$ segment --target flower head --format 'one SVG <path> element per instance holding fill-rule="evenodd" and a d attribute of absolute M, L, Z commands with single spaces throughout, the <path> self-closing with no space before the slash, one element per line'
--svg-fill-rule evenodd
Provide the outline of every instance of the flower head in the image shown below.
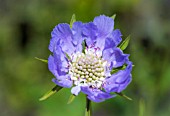
<path fill-rule="evenodd" d="M 119 29 L 113 30 L 114 24 L 114 20 L 111 18 L 104 15 L 100 15 L 93 20 L 93 22 L 86 23 L 78 22 L 74 22 L 71 29 L 70 25 L 65 23 L 59 24 L 53 29 L 52 33 L 52 37 L 50 42 L 49 49 L 53 54 L 49 56 L 48 63 L 49 70 L 52 72 L 55 77 L 53 80 L 53 82 L 62 87 L 71 88 L 71 94 L 78 95 L 80 91 L 87 95 L 88 99 L 89 99 L 95 102 L 100 102 L 113 97 L 116 96 L 110 93 L 115 92 L 119 93 L 124 90 L 131 81 L 132 62 L 130 62 L 128 58 L 129 54 L 124 54 L 122 50 L 118 46 L 122 40 L 122 35 Z M 116 71 L 119 67 L 121 70 Z"/>

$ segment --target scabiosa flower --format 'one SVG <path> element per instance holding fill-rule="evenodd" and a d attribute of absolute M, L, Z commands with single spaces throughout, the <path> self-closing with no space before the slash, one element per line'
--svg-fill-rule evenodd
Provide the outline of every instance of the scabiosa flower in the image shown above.
<path fill-rule="evenodd" d="M 77 96 L 81 92 L 87 95 L 87 98 L 95 102 L 101 102 L 107 99 L 115 97 L 115 95 L 110 93 L 116 92 L 114 93 L 119 93 L 125 89 L 132 80 L 131 74 L 132 66 L 132 62 L 128 60 L 129 54 L 124 54 L 122 50 L 118 46 L 122 40 L 121 35 L 122 37 L 120 30 L 116 29 L 114 31 L 114 20 L 111 18 L 104 15 L 99 16 L 94 18 L 93 22 L 85 23 L 79 22 L 74 22 L 71 29 L 70 25 L 65 23 L 59 24 L 53 29 L 52 33 L 52 37 L 50 41 L 49 49 L 53 54 L 49 56 L 48 61 L 48 65 L 49 69 L 55 77 L 52 81 L 59 86 L 67 88 L 71 88 L 71 93 Z"/>

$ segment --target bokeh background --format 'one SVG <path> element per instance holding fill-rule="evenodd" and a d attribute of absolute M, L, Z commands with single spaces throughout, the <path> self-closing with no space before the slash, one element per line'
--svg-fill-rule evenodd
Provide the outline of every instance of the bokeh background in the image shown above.
<path fill-rule="evenodd" d="M 76 19 L 85 22 L 92 21 L 94 17 L 103 14 L 110 16 L 117 14 L 115 21 L 115 28 L 119 28 L 121 31 L 124 39 L 131 33 L 131 39 L 129 47 L 124 51 L 131 54 L 130 58 L 134 63 L 135 67 L 133 69 L 133 81 L 124 92 L 127 95 L 134 99 L 132 102 L 118 96 L 101 103 L 93 103 L 93 115 L 96 116 L 170 116 L 170 34 L 170 0 L 0 0 L 0 116 L 84 116 L 85 100 L 83 93 L 75 99 L 73 103 L 67 105 L 67 101 L 70 95 L 70 89 L 64 89 L 47 100 L 39 103 L 38 99 L 45 93 L 51 89 L 54 85 L 51 81 L 53 75 L 48 71 L 47 64 L 40 62 L 33 57 L 39 57 L 45 59 L 47 59 L 50 54 L 48 47 L 52 29 L 59 23 L 65 22 L 69 23 L 72 15 L 74 12 L 76 15 Z"/>

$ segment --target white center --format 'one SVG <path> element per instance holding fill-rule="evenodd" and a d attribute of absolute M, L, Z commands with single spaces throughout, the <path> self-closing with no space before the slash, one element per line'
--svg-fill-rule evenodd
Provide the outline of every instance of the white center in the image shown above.
<path fill-rule="evenodd" d="M 88 85 L 96 88 L 100 88 L 101 87 L 106 76 L 105 77 L 106 65 L 107 62 L 105 61 L 97 55 L 95 51 L 88 49 L 90 50 L 85 50 L 85 53 L 77 53 L 72 56 L 72 59 L 69 64 L 70 64 L 69 71 L 69 75 L 70 73 L 71 78 L 74 82 L 74 84 L 79 86 L 79 85 L 83 86 L 84 85 Z"/>

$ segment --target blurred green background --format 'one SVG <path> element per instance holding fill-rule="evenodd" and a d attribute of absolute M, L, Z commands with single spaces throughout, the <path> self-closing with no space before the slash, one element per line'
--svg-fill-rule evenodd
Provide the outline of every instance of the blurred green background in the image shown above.
<path fill-rule="evenodd" d="M 134 63 L 135 67 L 133 69 L 133 81 L 124 92 L 127 95 L 134 99 L 132 102 L 118 96 L 101 103 L 93 103 L 93 116 L 169 116 L 170 112 L 170 52 L 169 48 L 170 38 L 170 17 L 169 0 L 0 0 L 0 116 L 84 116 L 85 98 L 83 94 L 80 94 L 72 104 L 67 105 L 67 101 L 70 95 L 70 89 L 64 89 L 47 100 L 42 102 L 37 101 L 41 96 L 55 85 L 51 81 L 53 75 L 49 72 L 46 64 L 33 58 L 36 57 L 47 59 L 50 54 L 48 47 L 49 41 L 51 37 L 51 32 L 55 25 L 65 22 L 69 23 L 73 13 L 75 13 L 77 20 L 85 22 L 92 21 L 94 17 L 103 14 L 110 16 L 116 13 L 115 27 L 120 29 L 125 39 L 131 33 L 131 39 L 129 47 L 124 51 L 131 54 L 130 58 Z"/>

